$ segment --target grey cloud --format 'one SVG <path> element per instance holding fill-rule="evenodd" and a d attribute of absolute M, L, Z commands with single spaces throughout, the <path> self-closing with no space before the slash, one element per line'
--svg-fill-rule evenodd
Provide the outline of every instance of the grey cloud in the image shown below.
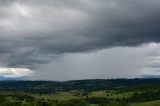
<path fill-rule="evenodd" d="M 147 1 L 147 0 L 106 0 L 60 0 L 57 1 L 53 0 L 29 0 L 25 1 L 19 0 L 1 0 L 0 3 L 0 40 L 4 43 L 0 47 L 0 57 L 8 66 L 17 67 L 23 66 L 32 67 L 33 63 L 40 64 L 44 64 L 51 61 L 56 56 L 64 53 L 68 53 L 83 52 L 90 51 L 119 46 L 135 46 L 151 42 L 160 42 L 160 1 L 158 0 Z"/>

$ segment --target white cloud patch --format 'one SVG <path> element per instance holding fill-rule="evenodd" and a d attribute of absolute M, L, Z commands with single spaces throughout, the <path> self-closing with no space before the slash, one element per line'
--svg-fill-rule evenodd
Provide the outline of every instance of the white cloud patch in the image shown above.
<path fill-rule="evenodd" d="M 152 76 L 150 77 L 156 76 L 154 77 L 159 76 L 160 76 L 160 44 L 155 43 L 151 43 L 148 45 L 149 51 L 147 53 L 146 61 L 144 63 L 144 67 L 142 67 L 142 70 L 140 75 L 143 76 Z"/>
<path fill-rule="evenodd" d="M 29 69 L 25 68 L 0 68 L 0 75 L 6 77 L 16 77 L 29 76 L 33 74 L 33 71 Z"/>
<path fill-rule="evenodd" d="M 17 3 L 17 4 L 14 5 L 14 9 L 16 10 L 15 13 L 18 13 L 22 16 L 27 17 L 31 17 L 31 15 L 29 11 L 29 10 L 30 9 L 25 6 Z"/>
<path fill-rule="evenodd" d="M 156 76 L 160 75 L 160 68 L 154 67 L 155 68 L 151 67 L 146 67 L 148 68 L 144 68 L 143 72 L 142 70 L 143 75 L 152 76 Z"/>

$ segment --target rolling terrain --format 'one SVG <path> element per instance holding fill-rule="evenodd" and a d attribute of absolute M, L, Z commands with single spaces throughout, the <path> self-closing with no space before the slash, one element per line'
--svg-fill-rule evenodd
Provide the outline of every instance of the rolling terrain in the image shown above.
<path fill-rule="evenodd" d="M 0 106 L 159 106 L 160 104 L 160 79 L 107 79 L 109 80 L 101 79 L 92 79 L 88 80 L 84 80 L 66 81 L 62 82 L 56 81 L 21 81 L 15 80 L 17 81 L 10 80 L 4 81 L 0 81 Z"/>

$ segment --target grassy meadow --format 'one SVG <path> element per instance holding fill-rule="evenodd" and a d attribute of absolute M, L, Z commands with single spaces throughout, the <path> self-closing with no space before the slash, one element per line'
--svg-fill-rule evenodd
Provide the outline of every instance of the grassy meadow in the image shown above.
<path fill-rule="evenodd" d="M 28 82 L 21 81 L 23 82 L 12 81 L 0 82 L 0 106 L 160 106 L 160 87 L 159 82 L 160 80 L 132 80 L 120 79 L 118 80 L 97 80 L 76 81 L 62 82 L 41 82 L 27 81 Z"/>

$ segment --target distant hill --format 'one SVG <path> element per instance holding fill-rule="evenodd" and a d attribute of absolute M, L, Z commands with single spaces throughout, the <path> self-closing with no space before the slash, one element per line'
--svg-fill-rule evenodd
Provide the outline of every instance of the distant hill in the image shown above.
<path fill-rule="evenodd" d="M 24 81 L 14 80 L 10 80 L 4 81 L 6 80 L 0 81 L 0 90 L 9 90 L 22 91 L 39 92 L 45 93 L 50 92 L 54 92 L 58 90 L 68 91 L 69 90 L 73 90 L 75 89 L 80 90 L 82 89 L 90 91 L 94 90 L 109 89 L 116 89 L 121 90 L 126 89 L 132 86 L 132 88 L 137 87 L 146 86 L 144 85 L 151 86 L 156 86 L 160 87 L 160 79 L 92 79 L 88 80 L 82 80 L 66 81 L 62 82 L 54 81 Z"/>
<path fill-rule="evenodd" d="M 7 80 L 11 78 L 0 76 L 0 80 Z"/>
<path fill-rule="evenodd" d="M 141 77 L 146 78 L 152 78 L 150 79 L 156 78 L 160 78 L 160 75 L 145 75 Z"/>
<path fill-rule="evenodd" d="M 9 80 L 26 80 L 28 78 L 24 77 L 8 77 L 0 76 L 0 81 Z"/>

